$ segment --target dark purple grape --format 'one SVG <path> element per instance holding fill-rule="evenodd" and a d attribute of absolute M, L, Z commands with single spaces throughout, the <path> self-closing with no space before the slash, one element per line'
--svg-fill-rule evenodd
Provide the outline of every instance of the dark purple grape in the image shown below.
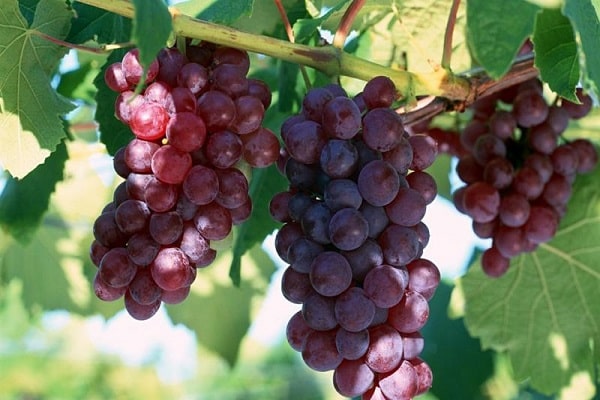
<path fill-rule="evenodd" d="M 327 251 L 319 254 L 313 261 L 310 268 L 309 278 L 314 289 L 323 296 L 336 296 L 347 290 L 352 281 L 352 271 L 346 258 L 337 252 L 331 251 Z"/>
<path fill-rule="evenodd" d="M 322 122 L 322 126 L 327 134 L 334 138 L 347 140 L 353 138 L 360 131 L 362 122 L 360 110 L 352 100 L 346 97 L 336 97 L 327 102 L 323 110 Z"/>
<path fill-rule="evenodd" d="M 392 104 L 399 96 L 396 90 L 396 88 L 392 80 L 386 76 L 376 76 L 367 82 L 363 89 L 362 96 L 366 105 L 370 109 L 372 109 L 380 107 L 389 108 Z"/>
<path fill-rule="evenodd" d="M 102 259 L 99 266 L 98 273 L 103 282 L 114 288 L 127 287 L 135 276 L 137 272 L 138 268 L 130 259 L 126 249 L 121 247 L 117 247 L 109 250 Z"/>
<path fill-rule="evenodd" d="M 305 344 L 306 338 L 310 333 L 315 331 L 307 325 L 302 315 L 302 311 L 297 311 L 290 319 L 286 327 L 286 337 L 288 342 L 293 349 L 299 352 L 303 350 Z"/>
<path fill-rule="evenodd" d="M 374 317 L 376 308 L 372 300 L 367 296 L 362 288 L 356 287 L 351 287 L 337 297 L 335 305 L 335 316 L 340 326 L 344 329 L 351 332 L 359 332 L 367 329 L 370 325 Z"/>
<path fill-rule="evenodd" d="M 404 128 L 400 116 L 394 111 L 388 108 L 375 108 L 368 112 L 363 118 L 363 139 L 370 148 L 383 152 L 391 150 L 400 143 L 404 133 Z"/>
<path fill-rule="evenodd" d="M 331 178 L 346 178 L 351 176 L 357 168 L 359 160 L 358 150 L 347 140 L 332 139 L 328 141 L 322 149 L 319 157 L 321 169 Z"/>
<path fill-rule="evenodd" d="M 356 249 L 362 245 L 368 236 L 369 230 L 368 222 L 356 208 L 343 208 L 333 214 L 329 223 L 329 238 L 332 244 L 339 249 L 348 251 Z"/>
<path fill-rule="evenodd" d="M 338 351 L 342 357 L 348 360 L 356 360 L 364 356 L 369 346 L 369 333 L 368 329 L 356 332 L 351 332 L 341 328 L 339 328 L 336 334 L 336 346 Z"/>
<path fill-rule="evenodd" d="M 358 176 L 357 182 L 358 188 L 365 201 L 374 206 L 384 206 L 390 203 L 396 196 L 400 187 L 400 179 L 398 173 L 391 164 L 382 160 L 374 160 L 363 167 Z"/>

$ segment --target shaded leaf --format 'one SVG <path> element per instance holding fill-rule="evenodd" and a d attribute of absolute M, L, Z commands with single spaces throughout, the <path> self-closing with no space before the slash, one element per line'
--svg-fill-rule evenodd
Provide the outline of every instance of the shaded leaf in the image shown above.
<path fill-rule="evenodd" d="M 0 15 L 0 139 L 2 145 L 0 149 L 0 162 L 15 178 L 22 178 L 44 161 L 66 135 L 59 116 L 70 111 L 74 107 L 54 91 L 50 84 L 51 75 L 66 50 L 40 37 L 39 33 L 63 39 L 69 30 L 71 14 L 63 0 L 41 0 L 37 6 L 33 22 L 29 25 L 19 11 L 18 4 L 15 0 L 0 0 L 0 7 L 3 11 Z"/>
<path fill-rule="evenodd" d="M 226 25 L 230 25 L 241 17 L 252 15 L 254 0 L 193 0 L 177 4 L 175 7 L 185 14 L 197 17 L 198 19 Z M 269 7 L 275 8 L 273 4 L 268 4 Z"/>
<path fill-rule="evenodd" d="M 251 182 L 250 183 L 249 194 L 252 198 L 253 206 L 251 218 L 244 223 L 237 229 L 233 249 L 233 257 L 230 269 L 230 276 L 235 286 L 239 286 L 241 282 L 241 263 L 242 257 L 248 250 L 264 241 L 265 237 L 278 228 L 280 224 L 272 219 L 269 212 L 269 207 L 270 201 L 275 193 L 285 190 L 285 181 L 274 165 L 267 168 L 259 169 L 254 169 Z"/>
<path fill-rule="evenodd" d="M 75 2 L 72 6 L 76 14 L 72 21 L 72 25 L 66 40 L 73 43 L 83 43 L 90 40 L 94 40 L 102 44 L 128 41 L 131 33 L 131 20 L 108 11 L 102 9 L 77 2 Z"/>
<path fill-rule="evenodd" d="M 536 252 L 520 256 L 512 261 L 509 271 L 500 279 L 493 279 L 484 275 L 479 265 L 473 265 L 461 281 L 466 301 L 465 321 L 471 334 L 482 339 L 482 347 L 509 352 L 516 380 L 530 379 L 531 387 L 545 394 L 556 393 L 578 374 L 587 375 L 593 382 L 594 370 L 593 349 L 598 342 L 600 322 L 600 266 L 597 261 L 600 256 L 598 241 L 600 234 L 600 192 L 596 183 L 600 175 L 600 168 L 592 174 L 578 177 L 568 211 L 555 238 L 551 242 L 539 246 Z"/>
<path fill-rule="evenodd" d="M 120 148 L 128 143 L 134 137 L 133 134 L 127 125 L 123 123 L 115 117 L 115 102 L 119 94 L 109 89 L 104 80 L 104 71 L 110 64 L 120 61 L 125 53 L 125 50 L 117 50 L 112 52 L 99 73 L 94 80 L 94 85 L 98 88 L 95 98 L 97 105 L 95 119 L 99 123 L 100 139 L 106 146 L 108 153 L 112 155 Z"/>
<path fill-rule="evenodd" d="M 572 27 L 569 19 L 563 16 L 559 9 L 553 10 L 544 10 L 537 15 L 533 40 L 535 48 L 535 65 L 540 71 L 541 76 L 544 82 L 548 83 L 551 89 L 559 95 L 572 101 L 579 102 L 574 92 L 580 77 L 579 58 L 577 45 Z"/>
<path fill-rule="evenodd" d="M 48 208 L 51 194 L 55 191 L 55 184 L 63 178 L 63 171 L 68 155 L 65 144 L 61 142 L 57 148 L 47 159 L 24 178 L 20 180 L 9 178 L 4 189 L 0 194 L 0 226 L 21 242 L 28 242 L 37 228 Z"/>
<path fill-rule="evenodd" d="M 241 17 L 234 22 L 232 26 L 243 31 L 259 34 L 264 34 L 275 37 L 281 38 L 287 40 L 287 36 L 283 27 L 282 18 L 274 4 L 270 3 L 268 4 L 260 1 L 255 3 L 251 15 Z M 298 18 L 304 18 L 308 15 L 306 9 L 304 0 L 282 0 L 282 4 L 286 12 L 287 17 L 292 26 Z"/>
<path fill-rule="evenodd" d="M 147 68 L 156 57 L 160 49 L 165 46 L 172 31 L 172 25 L 171 16 L 165 3 L 161 0 L 133 0 L 135 10 L 132 33 L 132 39 L 136 44 L 139 49 L 139 53 L 141 64 Z"/>
<path fill-rule="evenodd" d="M 579 36 L 585 60 L 586 73 L 593 82 L 596 88 L 600 88 L 600 53 L 597 51 L 598 37 L 600 37 L 600 26 L 599 11 L 597 1 L 583 0 L 565 0 L 564 14 L 569 17 Z"/>
<path fill-rule="evenodd" d="M 534 22 L 538 7 L 522 0 L 491 0 L 485 1 L 469 0 L 467 4 L 467 36 L 470 48 L 474 57 L 493 78 L 498 78 L 507 72 L 519 49 L 527 37 L 533 33 Z"/>
<path fill-rule="evenodd" d="M 341 10 L 348 2 L 348 0 L 344 1 L 341 1 L 335 6 L 329 9 L 326 13 L 319 17 L 307 19 L 307 18 L 298 19 L 293 25 L 295 40 L 303 43 L 319 30 L 318 29 L 324 21 L 328 19 L 332 14 Z"/>

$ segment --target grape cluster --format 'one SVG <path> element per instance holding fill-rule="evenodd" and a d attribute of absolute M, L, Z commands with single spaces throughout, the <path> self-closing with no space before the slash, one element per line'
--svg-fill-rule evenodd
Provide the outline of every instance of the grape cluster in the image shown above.
<path fill-rule="evenodd" d="M 185 55 L 173 48 L 162 49 L 144 77 L 137 49 L 130 50 L 121 60 L 107 67 L 104 77 L 108 87 L 119 93 L 115 105 L 115 116 L 131 128 L 135 138 L 114 154 L 114 169 L 124 180 L 115 190 L 114 197 L 94 223 L 94 238 L 90 250 L 91 259 L 98 268 L 94 283 L 95 294 L 102 300 L 111 301 L 124 297 L 125 309 L 136 319 L 147 319 L 156 313 L 162 303 L 175 304 L 187 298 L 198 269 L 207 266 L 216 258 L 217 243 L 229 237 L 233 225 L 243 222 L 251 215 L 252 205 L 248 192 L 248 180 L 239 168 L 244 161 L 252 167 L 265 167 L 275 162 L 279 155 L 279 141 L 272 132 L 261 126 L 265 110 L 271 103 L 271 91 L 262 81 L 246 78 L 250 66 L 247 52 L 202 42 L 198 45 L 188 45 Z M 143 78 L 143 91 L 138 95 L 133 91 Z"/>
<path fill-rule="evenodd" d="M 591 171 L 597 163 L 598 156 L 592 143 L 584 139 L 566 141 L 561 137 L 571 119 L 583 118 L 592 108 L 591 98 L 578 90 L 577 94 L 582 104 L 575 104 L 564 99 L 548 105 L 543 95 L 541 82 L 535 79 L 504 90 L 497 95 L 483 99 L 473 104 L 473 119 L 460 134 L 460 155 L 456 170 L 459 177 L 466 185 L 454 192 L 454 202 L 457 209 L 472 218 L 474 231 L 480 238 L 492 238 L 492 245 L 482 254 L 482 267 L 486 274 L 493 277 L 498 277 L 504 274 L 510 266 L 510 259 L 522 253 L 534 251 L 539 244 L 547 242 L 554 237 L 561 219 L 565 213 L 572 190 L 572 184 L 577 174 Z M 455 143 L 447 148 L 458 151 Z M 444 134 L 436 130 L 435 136 L 439 138 Z"/>
<path fill-rule="evenodd" d="M 381 76 L 371 79 L 360 94 L 351 99 L 339 85 L 311 89 L 305 96 L 301 113 L 291 117 L 282 124 L 281 133 L 285 145 L 280 165 L 289 182 L 289 190 L 274 195 L 270 204 L 271 217 L 284 224 L 276 235 L 275 248 L 279 255 L 288 265 L 282 277 L 282 291 L 285 298 L 302 307 L 288 322 L 287 338 L 292 348 L 300 352 L 306 364 L 316 371 L 333 370 L 333 383 L 338 393 L 350 397 L 362 395 L 363 399 L 408 399 L 428 390 L 432 382 L 432 372 L 419 356 L 425 343 L 419 332 L 429 317 L 428 301 L 433 295 L 441 278 L 437 266 L 420 256 L 429 239 L 429 232 L 422 220 L 427 206 L 437 195 L 437 187 L 432 177 L 423 170 L 432 164 L 437 154 L 437 144 L 426 135 L 408 135 L 398 114 L 390 108 L 397 97 L 395 86 L 389 78 Z"/>

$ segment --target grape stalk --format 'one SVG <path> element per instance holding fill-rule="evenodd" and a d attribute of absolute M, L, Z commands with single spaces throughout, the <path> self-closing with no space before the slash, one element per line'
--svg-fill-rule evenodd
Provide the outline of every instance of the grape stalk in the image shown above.
<path fill-rule="evenodd" d="M 103 301 L 112 301 L 124 297 L 125 308 L 133 318 L 144 320 L 155 314 L 162 303 L 175 304 L 182 302 L 188 295 L 198 269 L 210 265 L 217 255 L 216 244 L 231 235 L 232 227 L 248 219 L 252 210 L 252 201 L 248 193 L 248 180 L 243 171 L 242 163 L 259 168 L 273 164 L 279 156 L 279 142 L 275 134 L 262 125 L 265 110 L 271 103 L 271 91 L 263 81 L 246 78 L 249 68 L 249 58 L 247 52 L 204 42 L 197 44 L 188 43 L 185 54 L 174 48 L 163 48 L 144 74 L 137 49 L 129 50 L 121 60 L 108 66 L 104 76 L 107 87 L 119 93 L 115 105 L 115 116 L 130 128 L 135 137 L 114 155 L 114 169 L 123 180 L 115 190 L 114 197 L 94 223 L 94 239 L 90 248 L 91 259 L 98 268 L 94 283 L 95 294 Z M 135 88 L 142 81 L 143 91 L 136 95 Z"/>
<path fill-rule="evenodd" d="M 289 264 L 282 278 L 282 293 L 286 299 L 302 306 L 287 324 L 287 338 L 292 348 L 298 351 L 307 365 L 317 371 L 333 371 L 333 385 L 341 395 L 366 399 L 409 399 L 428 390 L 433 382 L 431 368 L 419 357 L 425 341 L 419 332 L 429 317 L 429 302 L 441 280 L 439 270 L 432 262 L 420 257 L 429 239 L 429 232 L 422 220 L 427 206 L 436 197 L 437 187 L 433 178 L 423 170 L 433 163 L 437 154 L 437 143 L 425 135 L 409 135 L 404 128 L 401 118 L 391 107 L 398 98 L 396 88 L 390 78 L 379 76 L 367 82 L 362 92 L 351 99 L 339 85 L 310 89 L 304 98 L 301 112 L 286 120 L 280 129 L 283 141 L 282 172 L 289 181 L 289 189 L 274 196 L 270 204 L 271 217 L 284 224 L 276 236 L 275 245 L 279 256 Z"/>

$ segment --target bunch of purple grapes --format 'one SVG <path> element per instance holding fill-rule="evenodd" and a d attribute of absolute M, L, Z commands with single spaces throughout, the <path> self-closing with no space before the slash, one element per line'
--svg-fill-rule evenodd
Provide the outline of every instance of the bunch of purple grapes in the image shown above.
<path fill-rule="evenodd" d="M 578 89 L 577 95 L 582 104 L 576 104 L 562 99 L 549 106 L 543 95 L 541 82 L 535 79 L 507 89 L 495 96 L 482 99 L 472 106 L 474 118 L 459 135 L 463 151 L 456 168 L 458 175 L 466 185 L 458 189 L 454 195 L 455 208 L 473 218 L 473 230 L 480 238 L 493 238 L 492 246 L 484 251 L 482 258 L 482 267 L 486 274 L 493 277 L 500 277 L 509 269 L 511 259 L 525 252 L 534 251 L 539 244 L 547 242 L 554 237 L 561 219 L 565 214 L 572 191 L 572 184 L 577 174 L 589 172 L 596 166 L 598 159 L 596 150 L 592 143 L 584 139 L 568 141 L 561 137 L 571 119 L 579 119 L 589 113 L 593 100 Z"/>
<path fill-rule="evenodd" d="M 426 135 L 408 135 L 399 116 L 391 107 L 398 96 L 393 82 L 388 77 L 376 77 L 367 83 L 362 93 L 350 99 L 339 85 L 311 89 L 305 96 L 301 113 L 286 120 L 280 131 L 285 145 L 282 158 L 283 172 L 289 181 L 289 190 L 275 195 L 270 204 L 271 216 L 284 224 L 277 234 L 275 244 L 279 256 L 288 264 L 281 281 L 284 298 L 303 307 L 290 320 L 287 327 L 287 338 L 292 348 L 300 352 L 306 364 L 316 371 L 333 370 L 333 383 L 338 393 L 349 397 L 360 396 L 364 399 L 409 399 L 428 390 L 432 382 L 432 370 L 419 356 L 425 344 L 420 332 L 429 317 L 429 302 L 440 281 L 439 271 L 431 261 L 420 257 L 429 239 L 429 231 L 422 221 L 428 204 L 436 197 L 437 189 L 434 179 L 423 170 L 432 164 L 437 154 L 437 144 Z"/>
<path fill-rule="evenodd" d="M 233 225 L 239 224 L 249 218 L 252 208 L 247 179 L 239 167 L 243 161 L 253 167 L 265 167 L 275 162 L 279 155 L 279 141 L 271 131 L 261 126 L 265 110 L 271 103 L 271 93 L 267 85 L 261 81 L 247 78 L 249 58 L 245 51 L 202 43 L 188 46 L 185 55 L 173 48 L 162 49 L 145 76 L 139 61 L 137 49 L 130 50 L 120 61 L 107 67 L 104 78 L 109 88 L 120 93 L 115 104 L 115 116 L 130 127 L 135 137 L 114 155 L 114 169 L 124 180 L 115 190 L 114 197 L 94 223 L 94 238 L 90 251 L 92 261 L 98 268 L 94 283 L 95 294 L 103 301 L 113 301 L 124 296 L 125 307 L 131 316 L 141 320 L 149 318 L 157 312 L 162 303 L 177 304 L 188 296 L 198 268 L 208 266 L 216 257 L 215 243 L 229 237 Z M 144 79 L 142 94 L 135 95 L 135 87 Z"/>

